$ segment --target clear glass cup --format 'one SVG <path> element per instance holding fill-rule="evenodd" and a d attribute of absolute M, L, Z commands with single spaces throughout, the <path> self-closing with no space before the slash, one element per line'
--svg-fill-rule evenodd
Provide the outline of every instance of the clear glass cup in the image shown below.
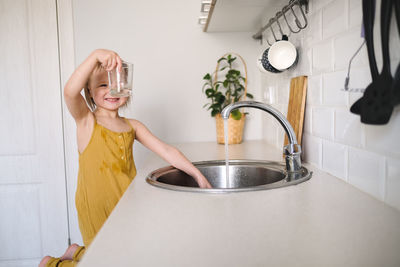
<path fill-rule="evenodd" d="M 111 95 L 117 97 L 127 97 L 131 95 L 132 94 L 132 90 L 133 84 L 132 85 L 133 77 L 133 64 L 128 62 L 123 61 L 122 66 L 120 72 L 118 72 L 117 68 L 114 69 L 108 72 L 108 77 L 110 92 Z"/>

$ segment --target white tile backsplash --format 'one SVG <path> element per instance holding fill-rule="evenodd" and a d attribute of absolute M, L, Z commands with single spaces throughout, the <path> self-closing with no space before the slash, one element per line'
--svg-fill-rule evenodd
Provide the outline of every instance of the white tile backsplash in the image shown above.
<path fill-rule="evenodd" d="M 322 76 L 320 75 L 315 75 L 308 77 L 308 81 L 307 98 L 307 104 L 312 105 L 321 105 L 322 103 Z"/>
<path fill-rule="evenodd" d="M 336 0 L 331 2 L 323 8 L 322 13 L 323 37 L 325 39 L 340 33 L 344 32 L 347 28 L 348 21 L 347 12 L 347 0 Z"/>
<path fill-rule="evenodd" d="M 323 11 L 319 10 L 317 11 L 312 13 L 308 18 L 309 22 L 309 27 L 308 25 L 304 32 L 305 38 L 305 43 L 303 44 L 308 45 L 313 44 L 322 40 L 322 12 Z"/>
<path fill-rule="evenodd" d="M 277 134 L 277 121 L 269 116 L 262 116 L 263 128 L 263 130 L 265 141 L 276 146 L 277 146 L 277 142 L 276 138 Z"/>
<path fill-rule="evenodd" d="M 263 101 L 268 104 L 274 104 L 276 103 L 276 99 L 275 95 L 276 95 L 275 89 L 277 89 L 273 86 L 266 86 L 263 91 Z"/>
<path fill-rule="evenodd" d="M 385 168 L 384 157 L 377 154 L 362 150 L 351 148 L 349 150 L 349 157 L 348 178 L 348 182 L 364 191 L 369 193 L 379 199 L 384 200 L 384 192 Z"/>
<path fill-rule="evenodd" d="M 302 145 L 303 154 L 302 152 L 303 160 L 316 166 L 320 168 L 322 167 L 322 143 L 321 139 L 305 133 L 303 136 Z"/>
<path fill-rule="evenodd" d="M 364 146 L 365 142 L 365 137 L 362 125 L 360 121 L 360 117 L 356 115 L 349 112 L 348 108 L 335 109 L 335 127 L 334 125 L 335 133 L 335 141 L 341 143 L 360 148 Z"/>
<path fill-rule="evenodd" d="M 333 140 L 333 128 L 334 124 L 333 122 L 334 116 L 333 109 L 329 108 L 315 107 L 312 111 L 312 134 L 329 140 Z"/>
<path fill-rule="evenodd" d="M 349 0 L 349 27 L 360 26 L 362 25 L 362 1 L 358 0 Z"/>
<path fill-rule="evenodd" d="M 306 105 L 305 112 L 304 122 L 303 127 L 303 131 L 307 133 L 312 133 L 312 108 L 314 108 L 310 105 Z"/>
<path fill-rule="evenodd" d="M 313 74 L 323 73 L 325 72 L 329 72 L 333 70 L 333 53 L 332 42 L 333 41 L 329 40 L 323 42 L 316 45 L 312 48 L 312 66 Z"/>
<path fill-rule="evenodd" d="M 301 46 L 297 46 L 298 59 L 298 63 L 294 66 L 292 67 L 294 71 L 293 70 L 293 74 L 297 76 L 306 75 L 311 75 L 312 73 L 312 49 L 303 45 Z M 303 43 L 306 43 L 305 39 L 303 39 Z"/>
<path fill-rule="evenodd" d="M 365 125 L 365 129 L 366 147 L 369 150 L 378 152 L 389 156 L 396 157 L 400 157 L 400 108 L 397 108 L 392 115 L 390 120 L 388 124 L 379 126 L 375 125 Z"/>
<path fill-rule="evenodd" d="M 358 115 L 352 114 L 349 110 L 352 104 L 361 97 L 362 93 L 351 93 L 343 91 L 349 61 L 362 42 L 360 35 L 360 29 L 362 22 L 362 11 L 361 0 L 310 0 L 310 11 L 307 15 L 310 24 L 298 34 L 293 34 L 288 38 L 298 46 L 299 56 L 299 63 L 291 69 L 280 74 L 265 74 L 261 81 L 263 88 L 271 86 L 274 90 L 264 89 L 264 101 L 273 103 L 276 108 L 286 113 L 288 98 L 289 79 L 301 75 L 308 75 L 308 85 L 302 145 L 303 155 L 303 160 L 316 166 L 332 174 L 400 210 L 400 145 L 398 141 L 400 134 L 400 107 L 396 108 L 389 123 L 383 126 L 373 126 L 362 124 Z M 351 66 L 349 88 L 353 89 L 366 88 L 371 82 L 371 78 L 365 45 L 360 52 L 354 59 Z M 280 125 L 276 123 L 274 119 L 270 118 L 264 120 L 264 129 L 268 127 L 268 131 L 263 137 L 268 141 L 281 149 L 284 135 Z M 394 49 L 400 46 L 400 40 L 393 15 L 390 39 L 391 56 L 392 66 L 396 67 L 400 60 L 400 49 Z M 379 68 L 381 63 L 380 44 L 376 44 L 375 48 Z M 379 19 L 375 26 L 375 41 L 379 43 Z M 380 6 L 379 0 L 376 7 Z"/>
<path fill-rule="evenodd" d="M 348 100 L 348 95 L 345 91 L 341 90 L 343 87 L 343 82 L 347 74 L 343 71 L 340 72 L 334 72 L 323 74 L 323 83 L 322 81 L 323 87 L 322 86 L 323 106 L 347 106 Z"/>
<path fill-rule="evenodd" d="M 386 169 L 387 173 L 386 188 L 386 192 L 385 201 L 391 205 L 399 209 L 400 211 L 400 193 L 399 195 L 400 189 L 400 159 L 388 158 L 386 162 L 387 162 L 387 166 Z"/>
<path fill-rule="evenodd" d="M 279 85 L 276 91 L 276 103 L 281 104 L 287 104 L 288 102 L 290 90 L 290 83 L 285 83 Z"/>
<path fill-rule="evenodd" d="M 322 143 L 322 168 L 329 173 L 342 179 L 347 180 L 347 164 L 348 158 L 347 151 L 347 147 L 339 144 L 324 140 Z"/>
<path fill-rule="evenodd" d="M 347 70 L 350 60 L 364 42 L 364 38 L 361 37 L 361 30 L 359 27 L 344 34 L 339 35 L 334 41 L 334 54 L 335 58 L 334 63 L 334 70 Z M 364 44 L 358 54 L 354 58 L 351 64 L 352 68 L 357 67 L 368 65 L 368 61 L 366 45 Z"/>

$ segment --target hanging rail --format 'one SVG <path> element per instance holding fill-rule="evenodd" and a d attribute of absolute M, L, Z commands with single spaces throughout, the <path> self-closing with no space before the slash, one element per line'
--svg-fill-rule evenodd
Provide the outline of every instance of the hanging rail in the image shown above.
<path fill-rule="evenodd" d="M 272 28 L 272 24 L 276 22 L 280 26 L 278 19 L 283 16 L 287 24 L 290 31 L 294 33 L 296 33 L 305 28 L 308 24 L 307 19 L 305 15 L 306 14 L 308 13 L 308 0 L 290 0 L 289 4 L 283 7 L 281 11 L 277 12 L 275 16 L 269 20 L 267 24 L 264 26 L 255 34 L 253 36 L 254 39 L 262 39 L 262 33 L 268 29 L 270 27 L 273 34 L 275 35 Z M 285 13 L 289 11 L 290 9 L 295 18 L 295 23 L 298 28 L 298 30 L 294 30 L 290 25 L 285 14 Z M 299 7 L 304 20 L 304 25 L 301 25 L 301 23 L 294 11 L 293 8 L 296 5 L 300 6 Z M 305 6 L 305 13 L 303 10 L 302 6 Z"/>

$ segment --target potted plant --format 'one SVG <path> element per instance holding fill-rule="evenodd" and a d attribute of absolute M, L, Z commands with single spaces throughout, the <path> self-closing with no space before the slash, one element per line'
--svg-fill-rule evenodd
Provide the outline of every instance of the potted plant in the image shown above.
<path fill-rule="evenodd" d="M 241 56 L 233 53 L 226 54 L 217 61 L 217 66 L 215 72 L 212 74 L 208 73 L 202 78 L 205 82 L 203 86 L 203 91 L 210 102 L 204 105 L 203 107 L 211 111 L 211 116 L 216 118 L 217 132 L 217 142 L 223 144 L 224 142 L 224 131 L 223 120 L 220 114 L 223 109 L 228 105 L 242 100 L 246 97 L 253 98 L 251 94 L 247 92 L 247 70 L 245 62 Z M 245 116 L 239 109 L 232 111 L 232 112 L 228 121 L 228 143 L 231 144 L 241 143 L 242 139 Z M 234 68 L 234 64 L 237 57 L 233 57 L 232 54 L 238 56 L 241 60 L 244 66 L 245 74 L 243 76 L 240 70 Z M 224 74 L 224 80 L 218 81 L 218 72 Z"/>

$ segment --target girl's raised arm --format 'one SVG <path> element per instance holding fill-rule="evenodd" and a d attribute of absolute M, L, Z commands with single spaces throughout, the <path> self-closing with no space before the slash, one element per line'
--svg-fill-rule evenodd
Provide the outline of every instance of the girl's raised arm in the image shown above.
<path fill-rule="evenodd" d="M 90 111 L 83 97 L 80 93 L 82 89 L 86 86 L 89 80 L 91 74 L 97 65 L 101 64 L 104 69 L 108 71 L 113 70 L 116 66 L 120 68 L 122 64 L 121 58 L 114 52 L 109 50 L 101 49 L 97 49 L 90 54 L 73 73 L 70 78 L 67 82 L 64 88 L 64 95 L 65 101 L 69 110 L 71 114 L 77 122 L 85 118 Z"/>

